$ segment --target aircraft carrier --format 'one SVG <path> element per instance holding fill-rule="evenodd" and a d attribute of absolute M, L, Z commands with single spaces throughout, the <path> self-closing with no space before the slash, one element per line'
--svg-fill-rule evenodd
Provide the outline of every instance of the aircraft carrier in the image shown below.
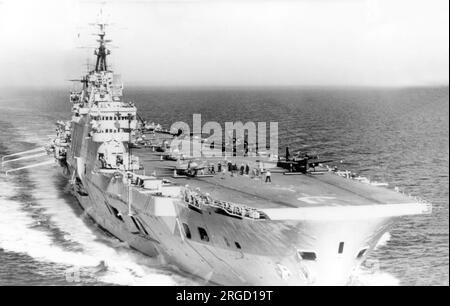
<path fill-rule="evenodd" d="M 170 144 L 173 139 L 191 138 L 205 146 L 201 135 L 192 137 L 180 131 L 163 130 L 159 125 L 149 124 L 140 116 L 134 103 L 124 101 L 122 84 L 119 76 L 109 69 L 107 59 L 109 54 L 104 23 L 99 23 L 98 43 L 95 68 L 81 79 L 82 90 L 71 92 L 72 120 L 57 122 L 57 133 L 47 147 L 9 155 L 2 158 L 2 164 L 8 175 L 26 169 L 58 163 L 67 177 L 74 195 L 87 213 L 99 226 L 137 250 L 149 256 L 159 256 L 167 262 L 186 272 L 218 285 L 346 285 L 354 270 L 363 263 L 384 233 L 402 216 L 431 213 L 431 204 L 408 196 L 382 183 L 372 182 L 351 172 L 328 166 L 327 162 L 312 154 L 287 152 L 283 157 L 246 150 L 243 156 L 229 152 L 221 156 L 190 158 L 182 155 Z M 36 161 L 34 164 L 24 165 L 24 161 Z"/>

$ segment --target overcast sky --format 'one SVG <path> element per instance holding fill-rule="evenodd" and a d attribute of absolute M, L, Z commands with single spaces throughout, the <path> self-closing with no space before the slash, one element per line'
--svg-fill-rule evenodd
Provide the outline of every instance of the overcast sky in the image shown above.
<path fill-rule="evenodd" d="M 111 1 L 103 8 L 113 24 L 107 32 L 116 48 L 112 49 L 111 60 L 115 71 L 121 73 L 124 83 L 130 85 L 183 86 L 196 85 L 229 86 L 300 85 L 375 86 L 448 85 L 449 74 L 449 0 L 338 0 L 260 1 L 256 0 L 238 1 L 217 0 L 201 1 L 159 1 Z M 67 84 L 65 80 L 80 76 L 85 70 L 86 60 L 94 61 L 93 50 L 76 47 L 95 45 L 94 29 L 88 28 L 87 23 L 94 21 L 101 5 L 85 1 L 63 0 L 0 0 L 0 87 L 14 85 L 35 86 Z"/>

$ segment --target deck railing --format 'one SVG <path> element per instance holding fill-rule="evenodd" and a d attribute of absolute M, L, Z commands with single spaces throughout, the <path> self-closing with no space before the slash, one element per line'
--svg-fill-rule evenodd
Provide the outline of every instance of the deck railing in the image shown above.
<path fill-rule="evenodd" d="M 232 216 L 241 218 L 256 219 L 265 219 L 265 215 L 257 209 L 240 204 L 233 203 L 231 202 L 212 199 L 209 195 L 203 194 L 197 191 L 193 191 L 185 188 L 183 192 L 183 199 L 185 203 L 200 210 L 205 206 L 214 207 L 219 209 L 223 211 Z"/>

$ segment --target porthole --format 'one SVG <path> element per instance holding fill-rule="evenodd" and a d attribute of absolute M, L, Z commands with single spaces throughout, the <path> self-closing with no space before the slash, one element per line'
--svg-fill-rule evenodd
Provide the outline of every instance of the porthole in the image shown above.
<path fill-rule="evenodd" d="M 368 249 L 369 248 L 364 248 L 362 249 L 358 252 L 358 253 L 356 257 L 358 259 L 362 258 L 366 253 Z"/>
<path fill-rule="evenodd" d="M 183 226 L 184 232 L 186 237 L 189 239 L 193 238 L 192 237 L 190 229 L 188 225 L 184 223 L 182 224 Z"/>
<path fill-rule="evenodd" d="M 298 251 L 298 254 L 299 258 L 303 260 L 314 261 L 317 259 L 317 256 L 315 252 L 307 251 Z"/>
<path fill-rule="evenodd" d="M 339 245 L 338 250 L 338 254 L 342 254 L 344 250 L 344 242 L 340 242 Z"/>
<path fill-rule="evenodd" d="M 209 242 L 209 237 L 206 230 L 204 228 L 200 227 L 198 227 L 198 231 L 200 236 L 200 239 L 203 241 Z"/>

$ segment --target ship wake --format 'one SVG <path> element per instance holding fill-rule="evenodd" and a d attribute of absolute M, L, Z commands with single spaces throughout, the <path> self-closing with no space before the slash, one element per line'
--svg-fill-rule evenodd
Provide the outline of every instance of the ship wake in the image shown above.
<path fill-rule="evenodd" d="M 64 199 L 58 198 L 56 190 L 52 190 L 49 185 L 41 182 L 36 190 L 36 200 L 32 203 L 15 200 L 22 189 L 5 181 L 0 181 L 0 213 L 2 217 L 0 223 L 0 247 L 6 251 L 25 254 L 36 260 L 55 264 L 65 275 L 66 281 L 76 283 L 107 283 L 123 285 L 167 285 L 188 284 L 189 280 L 174 274 L 170 271 L 153 267 L 163 264 L 157 260 L 149 258 L 128 248 L 125 244 L 121 243 L 115 239 L 104 236 L 102 232 L 91 228 L 80 218 Z M 55 231 L 64 233 L 64 235 L 55 236 Z M 36 209 L 40 212 L 39 217 L 35 215 Z"/>
<path fill-rule="evenodd" d="M 0 248 L 8 252 L 25 254 L 39 261 L 55 264 L 55 270 L 62 271 L 66 280 L 71 283 L 106 283 L 124 285 L 166 285 L 189 284 L 190 280 L 179 275 L 163 267 L 161 260 L 149 258 L 132 250 L 126 245 L 111 237 L 106 236 L 103 232 L 96 228 L 91 221 L 84 217 L 74 198 L 64 193 L 64 185 L 66 181 L 56 174 L 55 169 L 34 169 L 33 171 L 25 172 L 10 177 L 0 176 Z M 20 134 L 22 142 L 37 145 L 45 145 L 46 137 L 32 134 L 23 127 L 14 127 L 4 131 L 13 134 Z M 9 143 L 12 151 L 18 149 L 14 143 Z M 38 129 L 44 133 L 50 132 L 44 129 Z"/>

